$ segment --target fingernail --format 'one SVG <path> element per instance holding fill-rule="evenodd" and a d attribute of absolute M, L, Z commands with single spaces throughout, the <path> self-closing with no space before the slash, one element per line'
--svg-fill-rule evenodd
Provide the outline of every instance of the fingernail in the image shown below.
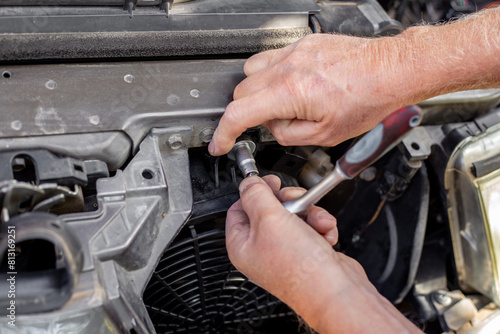
<path fill-rule="evenodd" d="M 332 245 L 334 245 L 335 244 L 337 240 L 336 240 L 335 236 L 331 235 L 328 235 L 328 233 L 325 237 L 328 242 Z"/>
<path fill-rule="evenodd" d="M 215 153 L 215 145 L 213 140 L 211 141 L 210 142 L 208 148 L 209 153 L 212 155 L 216 154 Z"/>
<path fill-rule="evenodd" d="M 257 176 L 251 176 L 246 178 L 240 183 L 239 188 L 240 195 L 241 194 L 248 188 L 253 184 L 260 183 L 261 181 L 261 179 Z"/>
<path fill-rule="evenodd" d="M 325 210 L 318 212 L 317 215 L 318 218 L 328 220 L 333 220 L 334 218 L 330 213 Z"/>
<path fill-rule="evenodd" d="M 297 198 L 305 194 L 306 192 L 306 190 L 304 189 L 298 188 L 296 189 L 288 189 L 287 192 L 287 196 L 289 196 L 293 198 Z"/>

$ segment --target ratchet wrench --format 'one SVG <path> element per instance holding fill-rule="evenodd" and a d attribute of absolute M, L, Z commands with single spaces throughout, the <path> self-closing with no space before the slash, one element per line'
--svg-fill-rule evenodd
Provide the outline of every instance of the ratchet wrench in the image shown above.
<path fill-rule="evenodd" d="M 306 214 L 309 207 L 315 204 L 342 181 L 354 178 L 366 168 L 375 162 L 400 142 L 408 131 L 419 125 L 422 117 L 422 111 L 418 106 L 412 105 L 400 109 L 391 114 L 354 144 L 337 162 L 334 170 L 299 198 L 282 203 L 289 212 L 302 216 Z"/>

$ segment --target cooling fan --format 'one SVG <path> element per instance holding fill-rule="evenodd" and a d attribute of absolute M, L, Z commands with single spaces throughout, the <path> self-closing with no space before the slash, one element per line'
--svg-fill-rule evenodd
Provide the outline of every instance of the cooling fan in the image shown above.
<path fill-rule="evenodd" d="M 251 282 L 230 264 L 225 245 L 224 217 L 212 218 L 192 221 L 184 227 L 163 255 L 150 280 L 143 295 L 143 300 L 158 334 L 159 333 L 297 333 L 297 317 L 286 305 L 264 290 Z"/>

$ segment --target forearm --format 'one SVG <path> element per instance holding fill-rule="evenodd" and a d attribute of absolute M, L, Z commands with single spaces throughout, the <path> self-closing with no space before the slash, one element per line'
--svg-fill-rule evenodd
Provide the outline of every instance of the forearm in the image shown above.
<path fill-rule="evenodd" d="M 478 13 L 452 23 L 438 26 L 419 26 L 410 28 L 393 39 L 394 44 L 400 51 L 395 57 L 393 65 L 395 73 L 400 79 L 395 81 L 394 90 L 399 90 L 406 100 L 406 104 L 416 103 L 434 96 L 461 90 L 500 87 L 500 8 L 495 8 Z"/>
<path fill-rule="evenodd" d="M 233 147 L 235 140 L 245 129 L 263 124 L 269 129 L 281 145 L 311 145 L 334 146 L 345 140 L 359 135 L 371 129 L 390 113 L 406 105 L 414 104 L 437 95 L 468 89 L 500 87 L 500 9 L 496 8 L 476 14 L 465 19 L 439 26 L 412 27 L 396 37 L 364 38 L 326 34 L 312 34 L 282 49 L 265 52 L 251 57 L 244 66 L 248 77 L 237 86 L 234 93 L 234 101 L 229 104 L 210 143 L 209 149 L 212 155 L 225 154 Z"/>
<path fill-rule="evenodd" d="M 302 278 L 302 282 L 298 283 L 298 289 L 281 297 L 312 327 L 320 333 L 357 333 L 366 332 L 369 327 L 371 333 L 420 333 L 420 331 L 403 316 L 389 301 L 380 295 L 369 281 L 358 263 L 342 254 L 336 253 L 332 255 L 336 260 L 329 264 L 327 260 L 321 261 L 321 275 L 313 275 Z M 301 275 L 297 275 L 299 279 Z"/>
<path fill-rule="evenodd" d="M 338 305 L 330 310 L 326 310 L 324 315 L 322 321 L 317 328 L 319 333 L 331 334 L 336 333 L 364 333 L 385 334 L 422 333 L 418 328 L 407 319 L 386 299 L 375 291 L 374 287 L 369 288 L 365 287 L 357 287 L 357 290 L 347 296 L 347 303 Z"/>

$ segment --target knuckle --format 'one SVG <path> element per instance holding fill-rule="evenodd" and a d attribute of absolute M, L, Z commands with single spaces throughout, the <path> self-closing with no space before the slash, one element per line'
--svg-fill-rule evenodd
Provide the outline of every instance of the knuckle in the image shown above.
<path fill-rule="evenodd" d="M 314 125 L 316 125 L 315 133 L 315 137 L 319 144 L 327 145 L 331 145 L 332 140 L 334 140 L 336 136 L 334 131 L 332 131 L 329 127 L 327 122 L 318 122 Z"/>
<path fill-rule="evenodd" d="M 284 78 L 282 82 L 282 92 L 289 102 L 291 98 L 294 98 L 300 95 L 301 88 L 300 90 L 300 88 L 301 84 L 296 75 L 294 71 L 291 73 L 287 74 Z"/>
<path fill-rule="evenodd" d="M 301 196 L 307 191 L 303 188 L 297 187 L 286 187 L 288 188 L 284 188 L 283 191 L 284 195 L 291 198 L 296 198 Z"/>
<path fill-rule="evenodd" d="M 239 84 L 235 87 L 233 94 L 233 99 L 236 100 L 241 98 L 242 97 L 242 93 L 243 87 L 242 88 L 243 82 Z"/>
<path fill-rule="evenodd" d="M 283 146 L 288 146 L 289 144 L 288 140 L 283 131 L 283 127 L 281 123 L 271 122 L 270 121 L 270 126 L 269 128 L 278 143 Z"/>
<path fill-rule="evenodd" d="M 256 55 L 255 55 L 251 57 L 250 57 L 244 64 L 243 70 L 245 74 L 246 75 L 248 76 L 251 72 L 252 67 L 254 62 L 256 61 L 255 59 Z"/>
<path fill-rule="evenodd" d="M 259 183 L 255 183 L 248 186 L 245 190 L 241 196 L 242 201 L 246 203 L 252 203 L 259 200 L 262 196 L 265 189 L 264 185 L 263 185 Z"/>
<path fill-rule="evenodd" d="M 239 119 L 238 115 L 239 111 L 239 108 L 236 101 L 232 101 L 234 102 L 229 103 L 226 108 L 223 117 L 224 117 L 226 122 L 231 125 L 238 124 Z"/>

